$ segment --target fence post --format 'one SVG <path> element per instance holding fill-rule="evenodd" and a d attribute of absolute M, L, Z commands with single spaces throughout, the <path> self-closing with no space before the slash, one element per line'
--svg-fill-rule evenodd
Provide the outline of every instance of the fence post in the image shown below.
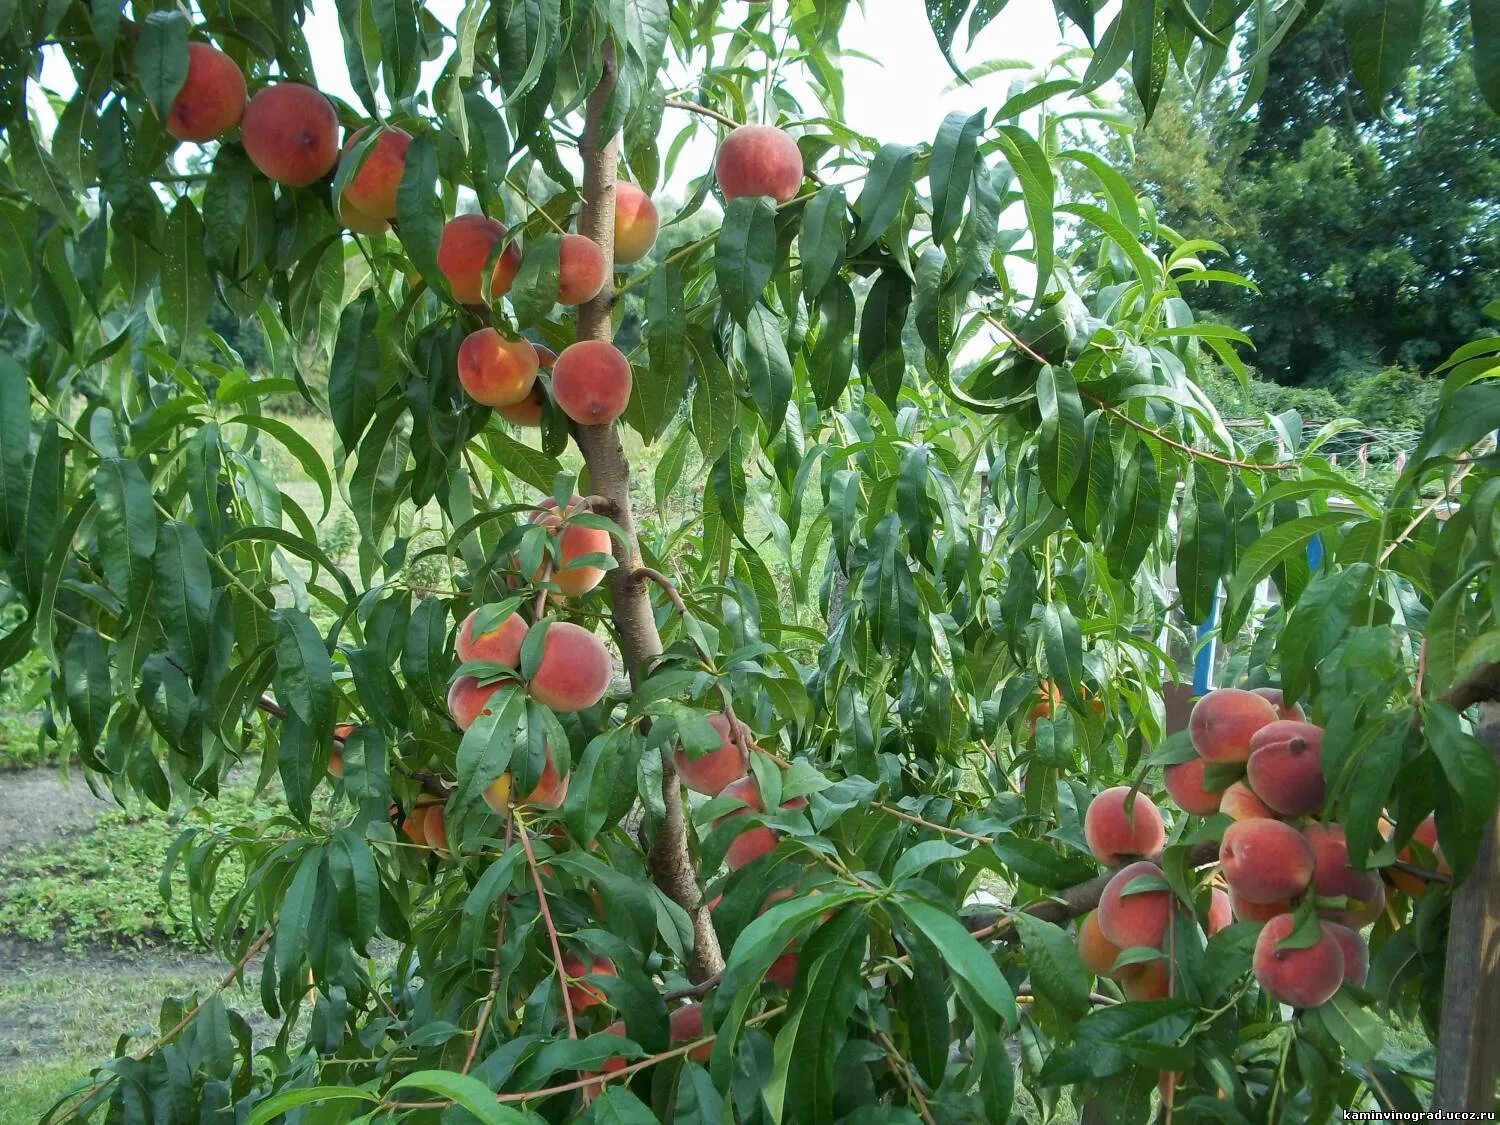
<path fill-rule="evenodd" d="M 1216 586 L 1207 618 L 1196 628 L 1194 675 L 1192 688 L 1194 696 L 1203 696 L 1213 687 L 1213 671 L 1218 642 L 1215 632 L 1218 620 L 1220 595 Z"/>

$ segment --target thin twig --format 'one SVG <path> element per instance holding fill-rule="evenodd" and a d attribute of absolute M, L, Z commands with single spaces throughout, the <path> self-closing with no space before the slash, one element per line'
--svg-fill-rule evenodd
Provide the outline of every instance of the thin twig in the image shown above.
<path fill-rule="evenodd" d="M 672 98 L 664 99 L 664 105 L 669 108 L 679 109 L 709 117 L 731 128 L 737 128 L 741 123 L 715 110 L 695 102 Z"/>
<path fill-rule="evenodd" d="M 527 830 L 518 813 L 513 810 L 511 818 L 516 824 L 535 888 L 539 897 L 540 912 L 550 943 L 557 977 L 561 985 L 563 1009 L 570 1039 L 577 1039 L 577 1031 L 571 1001 L 569 997 L 567 976 L 559 943 L 556 927 L 552 919 L 547 899 Z"/>
<path fill-rule="evenodd" d="M 659 571 L 648 567 L 642 566 L 635 568 L 634 573 L 636 577 L 653 582 L 663 590 L 671 603 L 678 612 L 685 615 L 689 612 L 685 603 L 672 581 Z"/>
<path fill-rule="evenodd" d="M 1423 506 L 1399 535 L 1383 549 L 1377 560 L 1377 565 L 1383 565 L 1399 546 L 1408 539 L 1411 535 L 1439 505 L 1449 500 L 1455 488 L 1472 469 L 1475 462 L 1469 461 L 1457 472 L 1441 493 Z"/>
<path fill-rule="evenodd" d="M 689 999 L 698 999 L 704 996 L 720 983 L 723 977 L 723 972 L 715 974 L 696 984 L 665 993 L 663 999 L 669 1002 L 674 1000 Z"/>
<path fill-rule="evenodd" d="M 926 1125 L 936 1125 L 929 1106 L 909 1069 L 906 1059 L 900 1053 L 884 1030 L 874 1029 L 874 1035 L 885 1051 L 887 1064 L 907 1091 L 911 1099 L 916 1105 L 919 1115 Z"/>
<path fill-rule="evenodd" d="M 877 802 L 873 806 L 888 814 L 938 832 L 987 844 L 992 841 L 992 837 L 972 833 L 932 822 L 923 818 L 896 808 L 887 804 Z"/>

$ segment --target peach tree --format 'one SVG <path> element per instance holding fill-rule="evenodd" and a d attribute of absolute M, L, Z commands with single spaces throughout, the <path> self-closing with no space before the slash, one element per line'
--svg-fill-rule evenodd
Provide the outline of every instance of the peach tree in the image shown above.
<path fill-rule="evenodd" d="M 170 903 L 232 967 L 219 990 L 163 1002 L 159 1035 L 130 1039 L 51 1112 L 52 1121 L 681 1121 L 1329 1120 L 1339 1108 L 1417 1109 L 1485 1078 L 1468 1045 L 1492 991 L 1455 903 L 1493 871 L 1496 771 L 1482 710 L 1500 689 L 1494 604 L 1500 339 L 1476 340 L 1451 358 L 1440 402 L 1389 487 L 1374 488 L 1327 454 L 1340 422 L 1314 430 L 1290 413 L 1249 432 L 1229 427 L 1195 381 L 1206 364 L 1242 371 L 1240 331 L 1193 315 L 1203 286 L 1240 284 L 1215 243 L 1182 241 L 1078 135 L 1128 125 L 1097 91 L 1123 69 L 1149 112 L 1170 64 L 1209 78 L 1223 66 L 1241 6 L 1126 2 L 1088 56 L 1018 84 L 992 109 L 935 120 L 930 144 L 883 143 L 846 125 L 838 43 L 844 0 L 466 0 L 451 25 L 401 0 L 335 5 L 353 102 L 316 90 L 302 4 L 283 0 L 1 4 L 0 667 L 39 650 L 51 671 L 45 732 L 75 754 L 90 785 L 121 800 L 187 810 L 237 771 L 281 810 L 255 832 L 193 821 L 163 854 L 189 889 Z M 1377 103 L 1410 57 L 1422 6 L 1390 2 L 1381 40 L 1350 20 L 1351 65 Z M 1182 707 L 1192 625 L 1210 621 L 1234 651 L 1234 686 Z M 1001 6 L 933 1 L 926 13 L 950 62 Z M 1295 24 L 1296 11 L 1258 10 L 1239 45 L 1250 75 Z M 1475 4 L 1475 63 L 1489 88 L 1492 20 Z M 1096 41 L 1093 6 L 1057 0 L 1058 13 Z M 351 552 L 333 549 L 335 512 L 358 528 Z"/>

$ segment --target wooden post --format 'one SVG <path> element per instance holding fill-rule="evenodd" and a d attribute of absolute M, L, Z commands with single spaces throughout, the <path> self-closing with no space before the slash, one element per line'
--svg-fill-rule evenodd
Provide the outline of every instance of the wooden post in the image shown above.
<path fill-rule="evenodd" d="M 1444 987 L 1432 1109 L 1448 1110 L 1493 1110 L 1497 1107 L 1496 1085 L 1500 1072 L 1500 840 L 1500 811 L 1487 830 L 1473 869 L 1453 893 L 1445 968 Z M 1481 704 L 1476 735 L 1500 762 L 1500 703 Z"/>

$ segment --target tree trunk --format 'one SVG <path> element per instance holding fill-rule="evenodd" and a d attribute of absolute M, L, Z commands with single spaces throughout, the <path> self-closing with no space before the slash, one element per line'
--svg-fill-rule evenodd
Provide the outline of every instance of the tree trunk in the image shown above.
<path fill-rule="evenodd" d="M 618 565 L 609 575 L 613 617 L 630 681 L 637 684 L 648 662 L 663 651 L 650 604 L 649 582 L 636 574 L 641 563 L 631 507 L 629 470 L 617 429 L 611 426 L 575 426 L 575 437 L 589 469 L 591 493 L 611 500 L 615 510 L 610 514 L 624 533 L 624 541 L 613 544 Z M 663 797 L 666 813 L 648 857 L 654 883 L 693 917 L 694 947 L 688 975 L 697 982 L 722 971 L 723 960 L 707 910 L 700 903 L 700 893 L 689 849 L 681 791 L 670 757 L 663 755 Z M 604 73 L 588 100 L 582 150 L 585 170 L 579 232 L 599 244 L 612 277 L 613 265 L 615 197 L 619 137 L 599 137 L 600 126 L 617 77 L 613 41 L 604 44 Z M 610 283 L 578 312 L 577 339 L 612 341 L 611 311 L 616 297 Z"/>

